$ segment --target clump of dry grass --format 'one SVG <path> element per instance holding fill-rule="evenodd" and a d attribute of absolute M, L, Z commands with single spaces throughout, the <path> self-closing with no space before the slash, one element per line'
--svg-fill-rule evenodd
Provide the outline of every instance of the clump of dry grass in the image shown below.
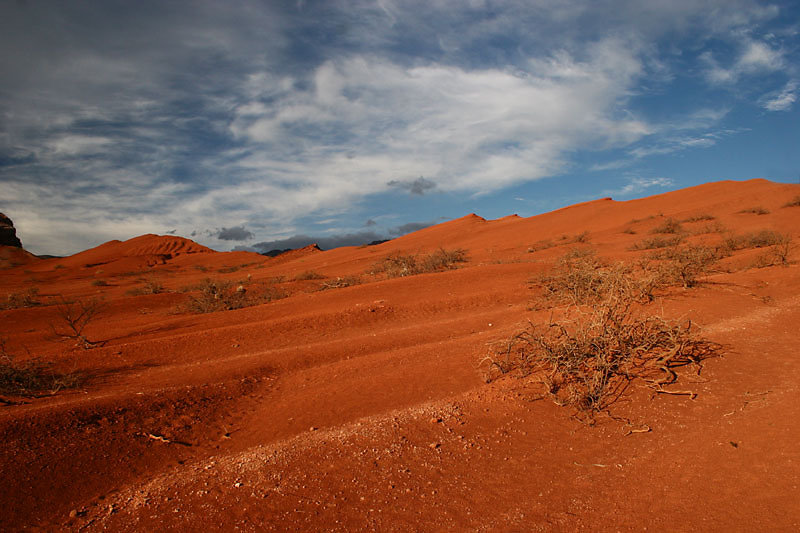
<path fill-rule="evenodd" d="M 709 221 L 717 219 L 715 216 L 707 213 L 702 213 L 704 214 L 699 214 L 691 216 L 681 221 L 685 223 L 690 223 L 704 221 Z"/>
<path fill-rule="evenodd" d="M 57 371 L 52 362 L 32 359 L 19 363 L 14 356 L 6 349 L 5 339 L 0 338 L 0 393 L 7 395 L 24 397 L 39 396 L 45 394 L 54 394 L 61 389 L 79 387 L 85 380 L 85 375 L 76 372 L 66 373 Z M 0 397 L 0 403 L 15 403 L 4 400 Z"/>
<path fill-rule="evenodd" d="M 783 207 L 800 207 L 800 195 L 799 195 L 797 196 L 796 196 L 791 200 L 782 206 Z"/>
<path fill-rule="evenodd" d="M 720 258 L 719 252 L 713 248 L 702 246 L 682 246 L 667 248 L 651 254 L 651 258 L 661 260 L 657 267 L 659 280 L 662 285 L 680 284 L 686 289 L 697 285 L 699 276 L 708 272 L 711 268 Z"/>
<path fill-rule="evenodd" d="M 332 289 L 343 288 L 360 284 L 361 280 L 359 276 L 346 276 L 342 277 L 337 277 L 334 279 L 327 280 L 321 284 L 320 290 L 327 290 Z"/>
<path fill-rule="evenodd" d="M 678 234 L 683 231 L 682 227 L 678 221 L 670 217 L 665 220 L 659 225 L 651 229 L 650 232 L 652 234 Z"/>
<path fill-rule="evenodd" d="M 787 236 L 772 230 L 761 230 L 761 231 L 738 235 L 731 235 L 725 238 L 723 242 L 723 247 L 730 252 L 748 248 L 761 248 L 775 245 L 780 243 L 785 240 Z"/>
<path fill-rule="evenodd" d="M 787 266 L 791 263 L 789 257 L 794 247 L 791 236 L 787 235 L 781 234 L 779 240 L 769 247 L 767 251 L 756 258 L 753 267 L 760 268 L 778 265 Z"/>
<path fill-rule="evenodd" d="M 412 254 L 393 254 L 386 257 L 372 266 L 368 273 L 373 274 L 385 274 L 388 278 L 401 277 L 425 273 L 442 271 L 456 268 L 457 264 L 468 261 L 466 251 L 462 249 L 447 249 L 441 248 L 432 253 L 424 255 Z"/>
<path fill-rule="evenodd" d="M 252 286 L 247 287 L 243 284 L 236 284 L 230 281 L 214 280 L 206 277 L 195 289 L 199 294 L 189 296 L 188 300 L 179 310 L 184 312 L 197 313 L 207 313 L 231 310 L 257 305 L 285 297 L 284 293 L 275 287 L 269 286 L 260 289 Z"/>
<path fill-rule="evenodd" d="M 304 281 L 324 279 L 326 277 L 313 270 L 307 270 L 296 275 L 293 279 L 296 281 Z"/>
<path fill-rule="evenodd" d="M 548 239 L 538 241 L 530 246 L 527 250 L 528 253 L 532 253 L 551 248 L 558 245 L 549 239 Z"/>
<path fill-rule="evenodd" d="M 6 299 L 4 302 L 0 302 L 0 310 L 5 310 L 23 308 L 39 306 L 41 303 L 38 299 L 39 288 L 33 287 L 21 292 L 8 294 Z"/>
<path fill-rule="evenodd" d="M 664 248 L 678 245 L 683 240 L 683 236 L 679 235 L 677 235 L 670 237 L 661 237 L 657 236 L 649 239 L 644 239 L 633 244 L 630 249 L 633 250 L 644 250 Z"/>
<path fill-rule="evenodd" d="M 162 284 L 158 281 L 154 279 L 146 279 L 143 286 L 138 287 L 130 290 L 125 294 L 132 295 L 159 294 L 164 292 L 165 290 Z"/>
<path fill-rule="evenodd" d="M 630 302 L 604 302 L 589 312 L 577 311 L 575 318 L 558 321 L 539 326 L 533 324 L 515 335 L 486 358 L 490 361 L 489 381 L 496 375 L 516 371 L 523 376 L 531 376 L 542 388 L 544 397 L 550 397 L 557 405 L 573 407 L 584 420 L 591 421 L 597 413 L 608 409 L 625 391 L 634 380 L 640 380 L 660 392 L 667 392 L 663 387 L 673 383 L 679 378 L 674 369 L 694 364 L 699 374 L 703 360 L 718 354 L 719 346 L 697 337 L 692 330 L 691 323 L 684 325 L 634 311 Z"/>
<path fill-rule="evenodd" d="M 760 206 L 754 206 L 756 207 L 747 208 L 737 212 L 740 214 L 748 214 L 765 215 L 770 213 L 769 210 Z"/>

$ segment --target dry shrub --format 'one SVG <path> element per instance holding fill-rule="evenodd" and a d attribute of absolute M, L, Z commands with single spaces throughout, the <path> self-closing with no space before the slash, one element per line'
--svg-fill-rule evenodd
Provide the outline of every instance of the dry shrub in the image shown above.
<path fill-rule="evenodd" d="M 553 241 L 548 239 L 538 241 L 530 246 L 527 250 L 528 253 L 532 253 L 551 248 L 557 246 Z"/>
<path fill-rule="evenodd" d="M 20 363 L 6 348 L 5 339 L 0 338 L 0 393 L 8 395 L 25 397 L 38 396 L 44 393 L 53 394 L 64 388 L 73 388 L 82 384 L 85 379 L 81 373 L 63 373 L 56 370 L 52 362 L 32 359 Z M 14 403 L 5 401 L 0 397 L 0 403 Z"/>
<path fill-rule="evenodd" d="M 56 324 L 51 323 L 52 332 L 62 338 L 75 340 L 76 346 L 88 349 L 105 344 L 101 341 L 91 341 L 84 334 L 85 328 L 91 323 L 95 321 L 106 306 L 103 300 L 96 298 L 85 300 L 69 300 L 60 295 L 56 300 L 56 312 L 60 321 Z"/>
<path fill-rule="evenodd" d="M 799 195 L 797 196 L 796 196 L 791 200 L 782 206 L 783 207 L 800 207 L 800 195 Z"/>
<path fill-rule="evenodd" d="M 109 285 L 107 281 L 102 279 L 96 279 L 91 282 L 91 285 L 94 286 L 100 287 L 101 286 L 107 286 Z"/>
<path fill-rule="evenodd" d="M 676 235 L 671 237 L 655 237 L 647 239 L 644 239 L 635 243 L 630 249 L 633 250 L 644 250 L 664 248 L 678 245 L 684 238 L 680 235 Z"/>
<path fill-rule="evenodd" d="M 165 290 L 161 283 L 153 279 L 144 280 L 144 285 L 127 291 L 127 294 L 132 295 L 159 294 L 164 292 Z"/>
<path fill-rule="evenodd" d="M 714 221 L 695 228 L 690 232 L 694 235 L 698 235 L 714 233 L 723 234 L 726 230 L 725 226 L 718 221 Z"/>
<path fill-rule="evenodd" d="M 723 247 L 730 252 L 748 248 L 761 248 L 779 244 L 785 240 L 788 236 L 772 230 L 762 230 L 757 232 L 739 235 L 731 235 L 725 238 L 723 242 Z"/>
<path fill-rule="evenodd" d="M 396 254 L 389 255 L 373 265 L 368 274 L 386 274 L 388 278 L 401 277 L 425 273 L 442 271 L 455 268 L 457 264 L 468 261 L 466 251 L 462 249 L 447 249 L 441 248 L 432 253 L 424 255 Z"/>
<path fill-rule="evenodd" d="M 668 248 L 652 254 L 651 258 L 660 260 L 657 269 L 659 280 L 662 285 L 680 284 L 686 289 L 697 285 L 698 277 L 708 272 L 711 268 L 720 258 L 720 254 L 716 249 L 703 246 L 682 246 Z"/>
<path fill-rule="evenodd" d="M 765 215 L 770 213 L 770 211 L 760 206 L 744 209 L 738 212 L 740 214 L 748 214 Z"/>
<path fill-rule="evenodd" d="M 586 231 L 581 232 L 583 233 L 577 234 L 571 239 L 570 243 L 585 243 L 589 242 L 589 233 L 590 232 Z"/>
<path fill-rule="evenodd" d="M 223 267 L 219 269 L 218 270 L 219 273 L 232 273 L 237 272 L 240 268 L 240 266 L 229 266 L 227 267 Z"/>
<path fill-rule="evenodd" d="M 681 221 L 685 223 L 690 223 L 702 221 L 709 221 L 714 220 L 717 218 L 710 214 L 705 213 L 691 216 Z"/>
<path fill-rule="evenodd" d="M 276 288 L 269 285 L 265 287 L 250 286 L 246 287 L 242 284 L 236 284 L 232 282 L 207 278 L 194 288 L 200 293 L 198 295 L 189 295 L 189 299 L 179 311 L 194 313 L 207 313 L 231 310 L 257 305 L 285 297 L 285 293 Z"/>
<path fill-rule="evenodd" d="M 678 221 L 670 217 L 666 219 L 663 223 L 651 229 L 650 232 L 652 234 L 677 234 L 682 232 L 682 227 Z"/>
<path fill-rule="evenodd" d="M 324 279 L 324 276 L 314 271 L 309 270 L 298 274 L 294 278 L 295 281 L 303 281 Z"/>
<path fill-rule="evenodd" d="M 699 373 L 703 360 L 716 354 L 720 346 L 695 337 L 690 323 L 683 325 L 633 311 L 630 302 L 607 302 L 588 312 L 575 311 L 579 315 L 573 320 L 554 321 L 542 326 L 532 325 L 515 335 L 501 348 L 488 356 L 490 363 L 490 374 L 487 381 L 491 381 L 493 375 L 517 371 L 524 376 L 534 376 L 535 381 L 543 386 L 544 395 L 559 405 L 573 407 L 586 420 L 592 420 L 596 414 L 609 408 L 635 379 L 641 380 L 658 391 L 677 380 L 676 368 L 692 364 L 696 366 Z"/>
<path fill-rule="evenodd" d="M 0 310 L 5 310 L 23 308 L 39 306 L 41 303 L 38 299 L 39 288 L 32 287 L 22 292 L 9 294 L 4 302 L 0 303 Z"/>
<path fill-rule="evenodd" d="M 753 267 L 760 268 L 778 265 L 787 266 L 790 264 L 789 255 L 794 247 L 790 235 L 781 235 L 779 240 L 774 244 L 767 251 L 756 258 Z"/>
<path fill-rule="evenodd" d="M 338 277 L 334 279 L 328 280 L 322 283 L 320 290 L 325 290 L 341 288 L 357 285 L 361 283 L 360 277 L 356 276 L 347 276 L 343 277 Z"/>

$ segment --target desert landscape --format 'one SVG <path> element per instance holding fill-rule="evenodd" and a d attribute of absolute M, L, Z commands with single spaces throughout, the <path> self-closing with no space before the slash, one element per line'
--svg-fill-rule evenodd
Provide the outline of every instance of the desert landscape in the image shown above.
<path fill-rule="evenodd" d="M 0 473 L 0 528 L 4 531 L 454 531 L 797 530 L 800 526 L 800 417 L 797 325 L 800 321 L 800 185 L 751 180 L 715 182 L 623 203 L 607 197 L 524 219 L 513 215 L 493 221 L 471 214 L 376 245 L 321 250 L 313 245 L 269 258 L 252 252 L 216 252 L 182 237 L 149 235 L 108 243 L 68 257 L 41 259 L 12 244 L 0 248 L 0 357 Z"/>

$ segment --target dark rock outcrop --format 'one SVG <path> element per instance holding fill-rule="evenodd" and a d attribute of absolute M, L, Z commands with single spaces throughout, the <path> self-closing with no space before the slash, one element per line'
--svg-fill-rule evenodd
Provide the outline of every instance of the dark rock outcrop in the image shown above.
<path fill-rule="evenodd" d="M 11 219 L 2 213 L 0 213 L 0 245 L 22 248 L 21 242 L 16 235 L 16 230 Z"/>

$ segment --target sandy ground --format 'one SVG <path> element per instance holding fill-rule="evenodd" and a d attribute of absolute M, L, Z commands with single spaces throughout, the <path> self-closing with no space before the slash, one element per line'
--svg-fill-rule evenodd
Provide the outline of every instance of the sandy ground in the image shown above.
<path fill-rule="evenodd" d="M 782 207 L 800 193 L 800 186 L 755 181 L 714 183 L 635 201 L 598 200 L 527 219 L 513 216 L 489 222 L 472 214 L 377 246 L 320 251 L 310 248 L 271 258 L 243 252 L 217 253 L 185 239 L 149 235 L 103 245 L 68 258 L 37 260 L 0 270 L 0 296 L 37 287 L 39 300 L 102 298 L 106 306 L 84 333 L 102 345 L 86 350 L 54 334 L 60 319 L 54 304 L 0 311 L 0 336 L 19 361 L 36 356 L 88 377 L 81 387 L 33 398 L 0 397 L 0 531 L 139 531 L 355 531 L 620 531 L 645 529 L 679 531 L 800 530 L 800 341 L 800 207 Z M 722 356 L 706 361 L 701 376 L 684 371 L 673 390 L 691 390 L 697 396 L 658 394 L 638 382 L 591 427 L 540 395 L 529 379 L 507 376 L 486 384 L 488 349 L 531 322 L 542 323 L 550 311 L 537 309 L 538 293 L 529 282 L 573 246 L 590 247 L 605 258 L 632 261 L 648 253 L 629 249 L 669 216 L 682 221 L 703 214 L 715 219 L 683 223 L 692 243 L 715 243 L 726 235 L 771 229 L 794 238 L 790 265 L 754 266 L 768 249 L 743 249 L 726 259 L 694 289 L 669 288 L 650 306 L 670 318 L 692 319 L 707 339 L 722 344 Z M 184 312 L 189 295 L 180 290 L 206 278 L 229 280 L 254 295 L 275 289 L 287 297 L 247 308 L 204 314 Z M 470 259 L 455 270 L 390 279 L 364 273 L 390 253 L 429 253 L 440 247 L 465 249 Z M 323 291 L 322 285 L 359 274 L 361 284 Z M 131 294 L 149 283 L 164 285 L 160 294 Z M 727 231 L 699 231 L 707 224 L 719 224 Z M 555 246 L 531 252 L 545 238 Z M 767 214 L 743 212 L 761 206 Z"/>

